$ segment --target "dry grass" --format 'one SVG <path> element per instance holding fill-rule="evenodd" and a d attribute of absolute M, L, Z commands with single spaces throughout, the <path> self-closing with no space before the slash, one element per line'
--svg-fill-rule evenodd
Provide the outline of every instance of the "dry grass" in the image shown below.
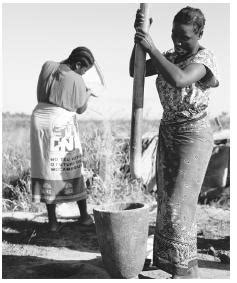
<path fill-rule="evenodd" d="M 128 180 L 120 169 L 121 165 L 124 164 L 124 159 L 127 158 L 126 153 L 122 151 L 123 139 L 129 137 L 130 133 L 130 125 L 129 121 L 116 122 L 114 121 L 85 121 L 80 124 L 81 140 L 84 157 L 84 165 L 89 184 L 88 189 L 88 201 L 92 204 L 99 204 L 119 200 L 135 200 L 148 201 L 153 198 L 143 193 L 141 188 L 142 184 L 135 181 Z M 30 176 L 30 117 L 26 115 L 22 114 L 17 115 L 3 114 L 3 135 L 2 168 L 3 206 L 4 211 L 10 210 L 11 211 L 21 210 L 26 211 L 42 211 L 42 206 L 36 205 L 31 202 L 31 194 L 30 187 L 31 183 Z M 149 126 L 152 128 L 152 121 Z"/>
<path fill-rule="evenodd" d="M 108 121 L 84 121 L 79 125 L 81 134 L 81 140 L 84 153 L 84 164 L 89 182 L 88 191 L 89 196 L 88 201 L 93 204 L 99 204 L 107 202 L 123 200 L 130 201 L 140 201 L 147 202 L 154 201 L 154 197 L 143 192 L 142 185 L 139 181 L 129 180 L 120 169 L 122 165 L 128 162 L 128 157 L 124 151 L 124 140 L 130 137 L 130 121 Z M 15 114 L 3 113 L 2 138 L 3 143 L 2 152 L 2 174 L 3 210 L 12 210 L 37 211 L 42 209 L 42 206 L 35 205 L 31 202 L 30 181 L 30 116 L 22 114 Z M 159 121 L 149 121 L 143 120 L 143 134 L 158 131 Z M 219 118 L 223 127 L 229 128 L 229 116 L 224 112 Z M 219 130 L 213 119 L 212 124 L 214 130 Z"/>

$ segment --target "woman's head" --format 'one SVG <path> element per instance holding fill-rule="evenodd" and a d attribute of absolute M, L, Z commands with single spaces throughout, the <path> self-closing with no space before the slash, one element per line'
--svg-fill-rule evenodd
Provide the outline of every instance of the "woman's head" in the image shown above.
<path fill-rule="evenodd" d="M 205 23 L 205 18 L 201 10 L 187 6 L 179 11 L 175 16 L 173 21 L 172 38 L 176 49 L 181 53 L 191 52 L 194 51 L 198 44 L 198 41 L 202 36 Z"/>
<path fill-rule="evenodd" d="M 203 31 L 205 23 L 205 19 L 204 15 L 200 9 L 187 6 L 179 11 L 175 16 L 173 21 L 174 23 L 185 24 L 187 25 L 192 24 L 194 33 L 199 35 L 203 33 Z"/>
<path fill-rule="evenodd" d="M 70 55 L 66 61 L 66 63 L 70 65 L 73 70 L 79 74 L 82 75 L 93 66 L 95 60 L 93 55 L 91 51 L 88 48 L 84 47 L 78 47 L 74 49 L 73 49 Z"/>

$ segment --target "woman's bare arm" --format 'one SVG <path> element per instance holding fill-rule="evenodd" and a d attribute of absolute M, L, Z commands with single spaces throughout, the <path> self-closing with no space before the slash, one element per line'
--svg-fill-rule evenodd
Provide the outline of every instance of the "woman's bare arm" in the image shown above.
<path fill-rule="evenodd" d="M 146 62 L 146 68 L 145 66 L 146 70 L 145 75 L 146 77 L 154 75 L 158 74 L 157 73 L 157 72 L 153 64 L 151 59 L 148 59 Z M 134 44 L 134 48 L 133 48 L 129 64 L 129 73 L 131 77 L 134 77 L 134 70 L 135 54 L 135 46 Z"/>

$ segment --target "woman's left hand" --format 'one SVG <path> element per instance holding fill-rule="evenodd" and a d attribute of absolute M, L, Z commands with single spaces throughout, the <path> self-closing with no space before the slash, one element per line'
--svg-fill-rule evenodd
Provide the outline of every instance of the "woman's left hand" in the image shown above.
<path fill-rule="evenodd" d="M 138 29 L 135 35 L 134 41 L 135 43 L 139 43 L 146 52 L 151 52 L 155 47 L 154 43 L 149 33 L 146 32 L 140 29 Z"/>
<path fill-rule="evenodd" d="M 134 27 L 136 31 L 141 28 L 142 28 L 143 25 L 145 21 L 145 17 L 143 13 L 142 14 L 141 9 L 138 9 L 136 14 L 136 18 L 134 23 Z M 150 29 L 152 22 L 153 24 L 153 19 L 151 18 L 149 18 L 149 23 L 148 30 Z"/>

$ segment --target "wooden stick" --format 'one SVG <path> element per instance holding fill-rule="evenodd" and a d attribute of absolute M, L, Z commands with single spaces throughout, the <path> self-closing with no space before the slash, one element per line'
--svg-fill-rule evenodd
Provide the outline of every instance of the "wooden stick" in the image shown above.
<path fill-rule="evenodd" d="M 134 75 L 133 88 L 132 116 L 131 119 L 131 128 L 130 151 L 130 168 L 132 177 L 137 179 L 141 178 L 141 167 L 142 145 L 142 128 L 143 110 L 144 90 L 145 74 L 146 54 L 143 50 L 139 44 L 136 44 L 135 49 Z M 149 4 L 141 3 L 140 8 L 145 17 L 144 23 L 141 28 L 147 33 L 149 26 Z"/>

